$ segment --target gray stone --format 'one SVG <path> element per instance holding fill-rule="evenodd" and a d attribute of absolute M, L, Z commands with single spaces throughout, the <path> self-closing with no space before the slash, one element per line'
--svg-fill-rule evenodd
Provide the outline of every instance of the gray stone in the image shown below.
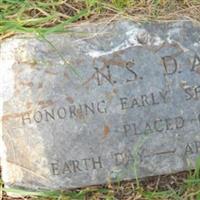
<path fill-rule="evenodd" d="M 1 122 L 1 159 L 3 178 L 7 186 L 15 187 L 20 186 L 33 189 L 61 189 L 81 187 L 105 183 L 109 181 L 126 180 L 141 177 L 172 173 L 194 168 L 195 161 L 200 152 L 200 25 L 187 21 L 182 21 L 170 23 L 153 23 L 139 24 L 129 21 L 122 20 L 108 24 L 102 23 L 81 25 L 77 28 L 73 28 L 67 33 L 50 35 L 45 39 L 38 38 L 32 35 L 18 35 L 1 43 L 0 72 Z"/>

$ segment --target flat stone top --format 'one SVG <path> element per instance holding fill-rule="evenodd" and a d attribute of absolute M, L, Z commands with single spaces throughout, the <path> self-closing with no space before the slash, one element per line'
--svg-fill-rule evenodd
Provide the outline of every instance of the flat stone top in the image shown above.
<path fill-rule="evenodd" d="M 21 35 L 8 39 L 1 43 L 0 56 L 0 105 L 2 140 L 0 144 L 3 179 L 6 185 L 14 187 L 22 186 L 28 188 L 65 189 L 105 183 L 109 181 L 124 180 L 141 177 L 172 173 L 192 168 L 200 151 L 200 30 L 200 26 L 188 21 L 183 21 L 167 23 L 149 23 L 139 24 L 129 21 L 122 20 L 106 24 L 90 24 L 72 29 L 67 33 L 51 35 L 45 38 Z"/>

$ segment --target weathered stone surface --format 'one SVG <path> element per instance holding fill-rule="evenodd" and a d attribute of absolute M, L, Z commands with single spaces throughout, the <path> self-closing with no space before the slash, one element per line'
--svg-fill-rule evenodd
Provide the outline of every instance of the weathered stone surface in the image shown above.
<path fill-rule="evenodd" d="M 23 186 L 27 188 L 49 188 L 53 189 L 72 188 L 104 183 L 108 181 L 120 180 L 170 173 L 192 168 L 200 151 L 200 26 L 191 22 L 136 24 L 125 20 L 108 24 L 85 25 L 75 29 L 68 33 L 49 36 L 46 40 L 24 35 L 20 35 L 6 40 L 1 44 L 0 71 L 1 125 L 3 141 L 1 145 L 2 156 L 3 178 L 7 186 Z"/>

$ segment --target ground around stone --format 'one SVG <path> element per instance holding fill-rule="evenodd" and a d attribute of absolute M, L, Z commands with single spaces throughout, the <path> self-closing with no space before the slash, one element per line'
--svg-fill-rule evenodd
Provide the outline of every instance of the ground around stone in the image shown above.
<path fill-rule="evenodd" d="M 200 21 L 200 0 L 126 0 L 75 0 L 77 1 L 69 0 L 53 0 L 49 1 L 45 0 L 41 1 L 27 0 L 0 0 L 0 17 L 1 21 L 0 28 L 0 41 L 15 34 L 26 32 L 40 34 L 47 34 L 55 32 L 61 32 L 66 31 L 66 26 L 73 24 L 76 26 L 75 22 L 89 21 L 93 22 L 103 18 L 110 18 L 108 21 L 115 19 L 121 16 L 137 21 L 158 20 L 176 20 L 182 18 L 188 19 L 196 21 Z"/>
<path fill-rule="evenodd" d="M 188 188 L 185 184 L 185 180 L 191 175 L 189 174 L 195 172 L 181 172 L 175 174 L 152 177 L 146 178 L 139 181 L 138 184 L 136 180 L 132 181 L 124 181 L 119 183 L 115 183 L 101 186 L 97 186 L 68 191 L 55 198 L 49 197 L 35 197 L 25 196 L 16 198 L 8 196 L 4 191 L 2 200 L 34 200 L 32 199 L 49 200 L 57 199 L 64 200 L 179 200 L 177 199 L 184 200 L 199 200 L 199 196 L 197 196 L 200 192 L 197 188 L 196 193 L 192 188 Z"/>
<path fill-rule="evenodd" d="M 30 1 L 26 0 L 22 1 L 9 0 L 0 1 L 0 18 L 1 22 L 0 27 L 0 41 L 15 34 L 21 32 L 27 32 L 44 33 L 61 31 L 72 22 L 83 20 L 87 20 L 94 21 L 102 17 L 110 17 L 114 19 L 120 15 L 123 15 L 134 20 L 145 20 L 149 19 L 158 20 L 174 20 L 183 16 L 196 21 L 200 21 L 200 0 L 177 0 L 173 1 L 169 0 L 163 0 L 147 1 L 141 0 L 135 1 L 123 0 L 119 1 L 115 0 L 108 4 L 105 3 L 109 1 L 92 0 L 80 1 L 65 1 L 55 0 L 39 2 L 41 1 Z M 146 179 L 139 184 L 139 188 L 135 182 L 124 182 L 116 185 L 111 184 L 106 187 L 95 187 L 84 190 L 85 192 L 76 199 L 108 199 L 131 200 L 160 199 L 164 200 L 168 199 L 193 200 L 198 200 L 200 191 L 200 182 L 198 177 L 190 184 L 185 184 L 189 173 L 187 172 L 172 175 L 155 177 Z M 3 200 L 12 200 L 30 199 L 33 197 L 16 198 L 8 197 L 5 192 L 3 195 Z M 157 195 L 168 190 L 171 195 L 165 194 L 164 193 L 162 198 Z M 60 199 L 71 199 L 73 198 L 65 196 L 67 197 L 61 196 Z M 80 194 L 82 190 L 75 191 L 72 193 Z M 136 3 L 130 7 L 130 2 L 134 2 Z M 105 192 L 101 192 L 101 188 L 106 189 Z M 148 193 L 152 194 L 152 197 L 147 195 Z M 64 23 L 66 19 L 68 23 Z M 61 24 L 61 26 L 57 26 L 55 25 Z M 45 199 L 51 199 L 46 197 Z M 180 195 L 175 195 L 180 193 Z"/>

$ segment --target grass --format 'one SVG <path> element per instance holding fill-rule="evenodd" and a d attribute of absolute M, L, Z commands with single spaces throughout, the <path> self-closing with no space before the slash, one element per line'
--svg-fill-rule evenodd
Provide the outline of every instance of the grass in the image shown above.
<path fill-rule="evenodd" d="M 123 16 L 135 21 L 158 20 L 174 20 L 183 17 L 200 22 L 200 0 L 0 0 L 0 41 L 17 33 L 33 33 L 45 39 L 46 35 L 51 33 L 66 32 L 68 27 L 76 22 L 89 21 L 93 22 L 101 18 L 109 17 L 109 18 L 113 19 L 118 16 Z M 149 179 L 143 182 L 126 182 L 114 184 L 109 184 L 104 187 L 95 187 L 79 190 L 67 192 L 67 193 L 55 191 L 30 192 L 17 189 L 8 190 L 4 189 L 4 191 L 16 193 L 23 196 L 31 196 L 31 199 L 43 199 L 78 200 L 91 199 L 95 200 L 100 199 L 112 200 L 116 199 L 139 200 L 200 200 L 200 161 L 198 161 L 195 172 L 190 172 L 187 176 L 182 174 L 158 177 L 153 179 Z M 2 190 L 2 182 L 0 182 L 0 190 Z M 9 198 L 4 195 L 4 199 L 9 199 Z"/>
<path fill-rule="evenodd" d="M 137 21 L 144 20 L 170 20 L 179 18 L 183 16 L 191 19 L 200 21 L 200 0 L 38 0 L 0 0 L 0 38 L 1 40 L 16 33 L 23 32 L 29 32 L 39 34 L 46 34 L 66 31 L 66 27 L 75 22 L 87 20 L 94 21 L 103 17 L 114 17 L 120 15 L 130 18 Z"/>
<path fill-rule="evenodd" d="M 26 199 L 35 200 L 33 199 L 42 200 L 103 200 L 157 200 L 200 200 L 200 182 L 199 169 L 197 169 L 193 172 L 187 173 L 182 173 L 174 175 L 157 177 L 155 178 L 148 178 L 140 182 L 140 185 L 134 182 L 124 182 L 112 184 L 108 184 L 107 186 L 97 187 L 92 187 L 84 189 L 77 190 L 65 192 L 51 191 L 46 191 L 34 192 L 26 191 L 19 189 L 5 189 L 5 191 L 13 193 L 24 196 L 25 197 L 21 199 Z M 5 196 L 3 200 L 7 200 Z"/>

